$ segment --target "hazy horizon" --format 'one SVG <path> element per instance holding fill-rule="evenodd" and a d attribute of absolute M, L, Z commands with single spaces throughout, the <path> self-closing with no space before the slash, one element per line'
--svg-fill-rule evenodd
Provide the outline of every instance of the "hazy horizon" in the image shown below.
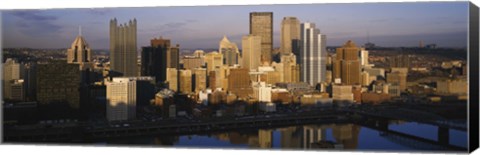
<path fill-rule="evenodd" d="M 117 8 L 74 9 L 28 10 L 2 10 L 3 48 L 69 48 L 78 33 L 78 27 L 82 26 L 82 35 L 93 49 L 109 49 L 109 19 L 117 18 L 119 25 L 137 18 L 137 44 L 138 48 L 149 45 L 149 40 L 160 36 L 171 40 L 173 44 L 180 44 L 181 49 L 201 49 L 218 48 L 218 44 L 224 34 L 241 48 L 241 37 L 248 34 L 249 12 L 273 12 L 274 47 L 280 47 L 280 26 L 282 18 L 288 16 L 295 16 L 302 22 L 314 22 L 322 34 L 327 34 L 327 46 L 339 46 L 348 40 L 352 40 L 359 46 L 367 42 L 367 31 L 370 35 L 370 42 L 386 47 L 409 47 L 418 46 L 421 39 L 425 45 L 435 43 L 439 47 L 467 47 L 468 9 L 468 2 L 407 2 L 403 3 L 364 3 L 328 4 L 266 5 L 215 6 L 163 7 Z"/>

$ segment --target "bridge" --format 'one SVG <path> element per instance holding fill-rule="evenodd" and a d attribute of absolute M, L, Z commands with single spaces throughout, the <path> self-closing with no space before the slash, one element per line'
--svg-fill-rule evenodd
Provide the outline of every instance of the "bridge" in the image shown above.
<path fill-rule="evenodd" d="M 6 128 L 4 136 L 4 141 L 19 142 L 61 142 L 82 143 L 109 138 L 136 136 L 166 134 L 192 134 L 210 132 L 235 130 L 249 128 L 268 128 L 307 124 L 314 124 L 346 123 L 350 121 L 343 112 L 335 111 L 326 111 L 320 114 L 311 112 L 310 113 L 294 114 L 249 116 L 250 117 L 225 119 L 226 118 L 203 121 L 193 121 L 172 123 L 167 121 L 159 122 L 141 122 L 127 123 L 130 125 L 117 127 L 113 126 L 107 126 L 98 128 L 94 125 L 80 125 L 69 127 L 39 128 L 29 128 L 25 129 L 13 128 Z"/>

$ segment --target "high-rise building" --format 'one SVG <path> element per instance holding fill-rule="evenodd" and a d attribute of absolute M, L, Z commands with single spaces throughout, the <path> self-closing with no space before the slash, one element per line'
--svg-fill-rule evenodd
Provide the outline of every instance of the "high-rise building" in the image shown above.
<path fill-rule="evenodd" d="M 291 82 L 299 82 L 299 77 L 297 77 L 299 73 L 297 73 L 297 68 L 299 68 L 299 66 L 296 61 L 297 59 L 295 55 L 294 54 L 290 54 L 288 55 L 282 55 L 281 57 L 281 61 L 283 64 L 283 70 L 284 82 L 290 83 Z"/>
<path fill-rule="evenodd" d="M 326 80 L 326 35 L 320 34 L 320 30 L 316 28 L 314 23 L 301 23 L 301 42 L 302 42 L 300 55 L 301 59 L 301 81 L 308 83 L 311 85 L 315 85 L 322 82 Z"/>
<path fill-rule="evenodd" d="M 84 38 L 82 37 L 81 32 L 80 32 L 71 45 L 71 48 L 67 50 L 67 62 L 70 63 L 81 63 L 90 62 L 92 61 L 92 57 L 91 50 L 88 44 Z"/>
<path fill-rule="evenodd" d="M 182 58 L 183 66 L 184 69 L 192 69 L 201 67 L 205 65 L 204 58 L 202 57 L 198 57 L 186 56 Z"/>
<path fill-rule="evenodd" d="M 167 75 L 166 80 L 167 84 L 168 82 L 168 88 L 174 91 L 178 91 L 179 89 L 178 81 L 179 77 L 178 70 L 175 68 L 167 68 L 166 77 Z"/>
<path fill-rule="evenodd" d="M 115 18 L 112 20 L 110 20 L 110 70 L 123 76 L 138 76 L 137 67 L 137 24 L 136 19 L 128 21 L 128 23 L 117 25 L 117 19 Z"/>
<path fill-rule="evenodd" d="M 357 47 L 353 41 L 349 40 L 341 47 L 336 49 L 337 54 L 336 55 L 336 60 L 334 60 L 333 69 L 333 74 L 334 80 L 340 79 L 341 83 L 348 85 L 361 84 L 361 77 L 360 79 L 361 69 L 359 57 L 360 48 Z"/>
<path fill-rule="evenodd" d="M 239 51 L 237 45 L 234 43 L 230 42 L 226 36 L 225 35 L 219 43 L 219 53 L 223 54 L 223 64 L 225 64 L 229 66 L 234 66 L 232 65 L 238 64 Z"/>
<path fill-rule="evenodd" d="M 234 69 L 230 69 L 230 74 L 228 75 L 228 79 L 229 85 L 228 83 L 229 89 L 229 91 L 241 98 L 245 98 L 252 94 L 252 88 L 250 83 L 250 79 L 249 70 L 245 68 L 236 68 Z"/>
<path fill-rule="evenodd" d="M 407 87 L 407 80 L 408 68 L 392 68 L 392 71 L 386 75 L 386 82 L 398 85 L 401 91 L 405 91 Z"/>
<path fill-rule="evenodd" d="M 179 69 L 180 52 L 179 46 L 178 44 L 174 47 L 169 47 L 167 51 L 167 68 L 174 68 Z"/>
<path fill-rule="evenodd" d="M 11 96 L 5 96 L 5 98 L 8 98 L 12 100 L 19 101 L 24 101 L 25 99 L 25 93 L 26 93 L 24 81 L 23 79 L 14 79 L 16 80 L 12 80 L 8 86 L 11 87 L 7 90 L 11 92 L 7 93 Z"/>
<path fill-rule="evenodd" d="M 180 70 L 179 73 L 179 90 L 182 94 L 183 93 L 187 94 L 192 92 L 192 71 L 190 70 Z"/>
<path fill-rule="evenodd" d="M 362 48 L 360 52 L 360 61 L 361 61 L 360 63 L 362 67 L 364 66 L 368 66 L 369 64 L 368 59 L 369 55 L 369 51 L 366 50 Z"/>
<path fill-rule="evenodd" d="M 13 94 L 12 95 L 11 85 L 13 84 L 14 80 L 22 79 L 23 78 L 24 66 L 16 61 L 16 60 L 8 58 L 4 64 L 3 65 L 3 79 L 2 77 L 3 85 L 3 93 L 4 97 L 10 99 Z"/>
<path fill-rule="evenodd" d="M 270 64 L 272 59 L 273 39 L 273 12 L 251 12 L 250 15 L 250 34 L 253 35 L 260 36 L 261 38 L 261 64 L 267 63 Z"/>
<path fill-rule="evenodd" d="M 192 68 L 193 74 L 193 81 L 192 85 L 194 86 L 194 91 L 198 93 L 199 92 L 207 89 L 207 73 L 205 68 L 194 68 L 193 70 Z"/>
<path fill-rule="evenodd" d="M 281 45 L 280 49 L 283 54 L 289 54 L 293 52 L 292 46 L 294 43 L 294 39 L 297 40 L 301 39 L 300 38 L 300 21 L 295 17 L 284 17 L 281 24 Z"/>
<path fill-rule="evenodd" d="M 155 38 L 151 40 L 151 46 L 146 47 L 142 47 L 141 60 L 141 76 L 151 76 L 155 77 L 156 81 L 157 82 L 162 83 L 166 80 L 167 58 L 167 52 L 170 47 L 170 40 L 160 37 L 159 39 Z"/>
<path fill-rule="evenodd" d="M 64 61 L 53 61 L 47 64 L 38 64 L 37 69 L 37 78 L 36 80 L 37 84 L 36 89 L 37 87 L 37 100 L 39 104 L 44 105 L 52 103 L 57 103 L 68 104 L 72 108 L 76 109 L 80 108 L 80 90 L 81 80 L 79 66 L 78 64 L 68 64 Z"/>
<path fill-rule="evenodd" d="M 137 91 L 141 91 L 137 87 L 137 78 L 121 77 L 114 77 L 111 82 L 106 82 L 106 95 L 107 101 L 106 114 L 107 120 L 112 121 L 132 120 L 136 118 L 137 95 Z"/>
<path fill-rule="evenodd" d="M 242 52 L 243 68 L 245 68 L 249 70 L 255 70 L 260 66 L 261 58 L 258 54 L 262 49 L 261 38 L 260 36 L 250 35 L 246 36 L 242 36 Z"/>
<path fill-rule="evenodd" d="M 207 73 L 208 73 L 215 70 L 215 68 L 218 68 L 222 66 L 223 64 L 223 56 L 222 54 L 215 51 L 213 52 L 211 52 L 205 55 L 205 62 L 207 66 Z"/>

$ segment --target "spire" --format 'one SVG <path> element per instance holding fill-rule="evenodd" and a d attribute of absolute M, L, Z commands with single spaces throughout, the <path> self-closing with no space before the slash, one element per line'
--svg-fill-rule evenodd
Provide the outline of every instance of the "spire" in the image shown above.
<path fill-rule="evenodd" d="M 82 36 L 81 26 L 79 26 L 79 36 Z"/>

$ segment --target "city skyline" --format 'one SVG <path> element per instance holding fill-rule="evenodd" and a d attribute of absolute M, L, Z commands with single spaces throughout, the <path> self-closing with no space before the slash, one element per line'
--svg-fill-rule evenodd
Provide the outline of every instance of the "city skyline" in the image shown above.
<path fill-rule="evenodd" d="M 91 49 L 108 49 L 108 20 L 116 17 L 121 24 L 133 18 L 138 19 L 138 42 L 137 49 L 149 45 L 149 40 L 161 36 L 171 39 L 174 44 L 180 44 L 185 49 L 216 48 L 220 39 L 225 35 L 233 42 L 239 44 L 242 36 L 248 34 L 249 12 L 273 12 L 273 48 L 280 48 L 280 38 L 281 22 L 284 17 L 290 16 L 297 17 L 301 23 L 308 22 L 316 23 L 318 28 L 329 37 L 326 46 L 340 46 L 347 40 L 352 40 L 360 44 L 367 43 L 367 31 L 369 35 L 369 40 L 379 46 L 418 46 L 420 40 L 427 44 L 434 43 L 441 47 L 466 47 L 467 33 L 467 2 L 440 2 L 436 3 L 380 3 L 332 4 L 266 5 L 244 6 L 211 6 L 189 7 L 162 7 L 128 8 L 63 9 L 21 11 L 4 11 L 2 20 L 4 32 L 4 48 L 26 47 L 31 48 L 65 48 L 77 35 L 78 27 L 82 25 L 82 34 L 90 43 Z M 381 15 L 377 12 L 389 12 Z M 203 20 L 204 17 L 209 17 L 209 20 Z"/>

